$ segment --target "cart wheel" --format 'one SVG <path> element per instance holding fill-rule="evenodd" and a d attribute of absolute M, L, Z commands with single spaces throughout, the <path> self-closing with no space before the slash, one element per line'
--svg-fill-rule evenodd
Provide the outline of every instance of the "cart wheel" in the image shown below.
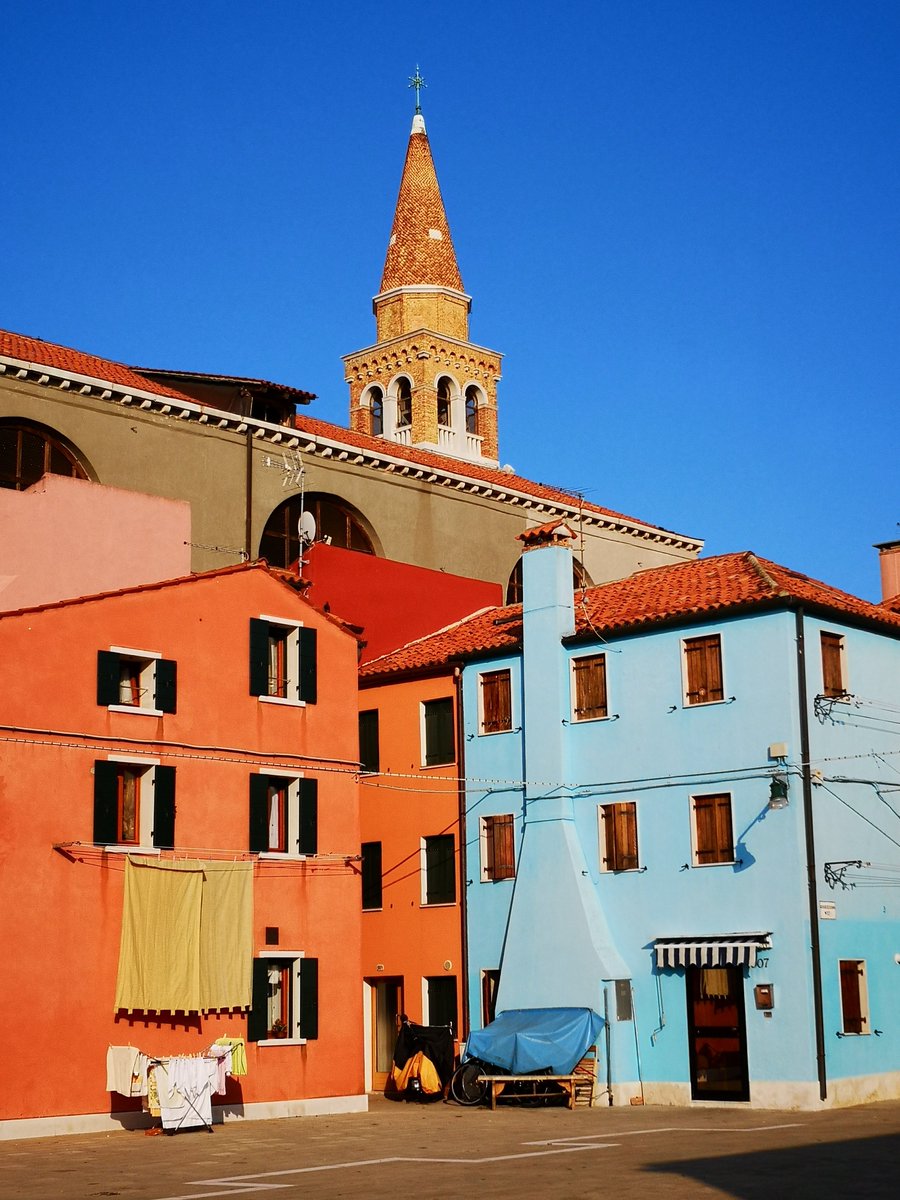
<path fill-rule="evenodd" d="M 482 1103 L 487 1093 L 487 1085 L 483 1078 L 482 1066 L 478 1062 L 471 1061 L 463 1064 L 456 1070 L 451 1080 L 450 1089 L 452 1098 L 458 1103 L 465 1106 L 472 1106 Z"/>

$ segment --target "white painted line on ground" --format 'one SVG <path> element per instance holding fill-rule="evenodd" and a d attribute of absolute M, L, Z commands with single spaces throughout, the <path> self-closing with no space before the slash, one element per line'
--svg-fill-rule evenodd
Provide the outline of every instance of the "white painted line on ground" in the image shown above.
<path fill-rule="evenodd" d="M 384 1158 L 360 1160 L 236 1176 L 190 1181 L 192 1186 L 227 1188 L 228 1190 L 196 1192 L 161 1198 L 159 1200 L 206 1200 L 218 1196 L 226 1197 L 286 1189 L 292 1186 L 291 1182 L 269 1183 L 262 1181 L 289 1176 L 293 1177 L 319 1172 L 356 1169 L 363 1167 L 404 1163 L 458 1165 L 471 1166 L 534 1158 L 592 1150 L 614 1148 L 615 1142 L 602 1145 L 597 1144 L 561 1146 L 541 1151 L 471 1158 L 393 1156 Z"/>
<path fill-rule="evenodd" d="M 778 1123 L 780 1124 L 742 1127 L 713 1127 L 703 1126 L 699 1127 L 679 1126 L 632 1130 L 617 1130 L 606 1134 L 599 1132 L 591 1134 L 547 1139 L 522 1143 L 527 1146 L 560 1146 L 568 1144 L 603 1142 L 613 1139 L 642 1136 L 651 1134 L 692 1132 L 705 1133 L 754 1133 L 792 1128 L 803 1127 L 805 1122 Z"/>

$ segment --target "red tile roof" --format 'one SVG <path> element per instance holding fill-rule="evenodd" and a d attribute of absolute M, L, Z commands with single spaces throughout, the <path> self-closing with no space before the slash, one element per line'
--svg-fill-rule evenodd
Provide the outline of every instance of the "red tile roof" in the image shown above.
<path fill-rule="evenodd" d="M 517 539 L 523 542 L 526 547 L 530 548 L 555 542 L 561 542 L 574 538 L 574 533 L 561 518 L 550 522 L 530 528 L 516 535 Z"/>
<path fill-rule="evenodd" d="M 575 593 L 576 635 L 610 634 L 673 620 L 705 620 L 749 608 L 801 603 L 812 609 L 828 612 L 839 618 L 861 619 L 900 635 L 900 613 L 863 600 L 747 551 L 679 563 L 640 572 L 620 580 Z M 361 670 L 361 679 L 441 668 L 460 658 L 517 649 L 521 643 L 522 629 L 521 604 L 486 610 L 372 661 Z"/>
<path fill-rule="evenodd" d="M 463 286 L 432 158 L 427 133 L 412 132 L 410 137 L 380 289 L 382 293 L 401 286 L 432 285 L 463 291 Z"/>
<path fill-rule="evenodd" d="M 331 424 L 309 416 L 305 413 L 298 413 L 295 419 L 295 428 L 312 436 L 330 439 L 371 454 L 382 456 L 386 455 L 425 468 L 449 473 L 485 483 L 494 489 L 523 493 L 537 500 L 583 510 L 590 513 L 672 535 L 676 540 L 693 540 L 663 528 L 581 499 L 552 486 L 536 482 L 498 468 L 488 467 L 434 452 L 407 446 Z"/>
<path fill-rule="evenodd" d="M 122 364 L 32 337 L 0 330 L 0 355 L 16 359 L 68 373 L 83 376 L 130 390 L 137 390 L 194 404 L 190 398 L 183 394 L 138 374 L 135 370 Z"/>

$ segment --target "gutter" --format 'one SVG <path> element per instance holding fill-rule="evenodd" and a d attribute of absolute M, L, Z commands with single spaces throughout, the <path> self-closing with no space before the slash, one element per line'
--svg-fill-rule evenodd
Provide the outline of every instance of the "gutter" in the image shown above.
<path fill-rule="evenodd" d="M 465 744 L 463 716 L 462 669 L 458 663 L 454 668 L 453 675 L 455 691 L 458 793 L 459 849 L 459 879 L 461 942 L 460 980 L 462 1001 L 460 1027 L 457 1031 L 457 1041 L 464 1030 L 467 1041 L 470 1028 L 469 984 L 467 927 L 466 844 L 466 803 L 467 799 L 465 761 Z"/>
<path fill-rule="evenodd" d="M 802 781 L 810 928 L 810 938 L 817 1070 L 820 1100 L 824 1102 L 827 1098 L 827 1079 L 824 1029 L 822 975 L 816 873 L 816 865 L 810 757 L 810 746 L 804 622 L 804 610 L 801 604 L 795 611 L 801 754 Z"/>

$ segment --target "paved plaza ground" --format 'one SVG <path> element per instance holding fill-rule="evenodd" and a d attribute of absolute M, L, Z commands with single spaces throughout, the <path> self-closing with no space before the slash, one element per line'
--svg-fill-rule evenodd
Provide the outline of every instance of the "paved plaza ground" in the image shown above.
<path fill-rule="evenodd" d="M 900 1102 L 810 1114 L 754 1110 L 738 1105 L 720 1108 L 531 1108 L 505 1105 L 495 1112 L 443 1103 L 428 1105 L 394 1104 L 375 1096 L 368 1114 L 217 1125 L 212 1134 L 200 1130 L 150 1138 L 142 1132 L 120 1132 L 0 1143 L 0 1197 L 4 1200 L 90 1200 L 95 1197 L 121 1197 L 130 1200 L 197 1200 L 201 1197 L 277 1196 L 286 1198 L 388 1197 L 398 1200 L 485 1196 L 491 1200 L 533 1197 L 652 1197 L 664 1200 L 699 1197 L 734 1197 L 743 1200 L 900 1197 Z"/>

